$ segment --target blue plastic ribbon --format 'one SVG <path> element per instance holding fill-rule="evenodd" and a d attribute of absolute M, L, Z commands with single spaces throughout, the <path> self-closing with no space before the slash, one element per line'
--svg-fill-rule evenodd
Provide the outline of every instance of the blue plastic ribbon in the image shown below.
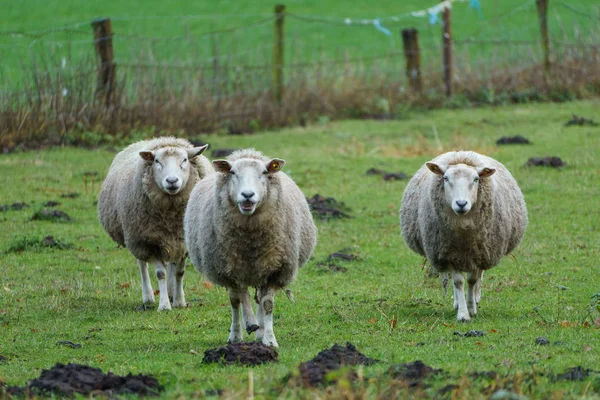
<path fill-rule="evenodd" d="M 387 36 L 391 36 L 391 32 L 387 29 L 382 26 L 379 18 L 377 18 L 373 20 L 373 24 L 376 29 L 381 32 L 387 35 Z"/>
<path fill-rule="evenodd" d="M 481 17 L 482 15 L 481 5 L 479 1 L 480 0 L 470 0 L 470 4 L 469 2 L 470 7 L 476 10 Z"/>
<path fill-rule="evenodd" d="M 438 13 L 429 11 L 429 22 L 431 25 L 435 24 L 439 22 Z"/>

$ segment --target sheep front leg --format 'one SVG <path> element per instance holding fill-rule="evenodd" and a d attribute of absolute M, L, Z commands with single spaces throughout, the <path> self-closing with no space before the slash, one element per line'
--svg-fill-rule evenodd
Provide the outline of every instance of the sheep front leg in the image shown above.
<path fill-rule="evenodd" d="M 174 271 L 174 288 L 172 293 L 173 303 L 173 307 L 181 308 L 185 308 L 187 306 L 184 293 L 183 286 L 183 280 L 185 272 L 185 259 L 177 263 L 170 263 L 170 269 Z"/>
<path fill-rule="evenodd" d="M 262 309 L 263 329 L 262 343 L 268 346 L 278 347 L 278 344 L 274 334 L 273 325 L 274 296 L 276 292 L 276 289 L 268 287 L 261 291 L 260 305 Z"/>
<path fill-rule="evenodd" d="M 149 275 L 147 262 L 138 259 L 137 262 L 139 267 L 142 283 L 142 296 L 144 304 L 154 303 L 155 301 L 154 294 L 151 283 Z"/>
<path fill-rule="evenodd" d="M 258 328 L 256 331 L 256 340 L 258 341 L 262 341 L 264 336 L 264 314 L 263 309 L 261 305 L 262 292 L 259 288 L 258 290 L 257 297 L 257 310 L 256 314 L 258 326 Z"/>
<path fill-rule="evenodd" d="M 158 282 L 159 290 L 160 294 L 158 311 L 171 310 L 171 306 L 168 294 L 167 275 L 168 271 L 163 262 L 159 260 L 152 260 L 151 263 L 153 264 Z"/>
<path fill-rule="evenodd" d="M 258 323 L 253 311 L 252 308 L 250 295 L 247 288 L 241 291 L 239 297 L 241 301 L 242 309 L 242 319 L 243 325 L 248 334 L 250 334 L 255 331 L 259 329 Z"/>
<path fill-rule="evenodd" d="M 168 276 L 167 280 L 168 294 L 170 301 L 174 301 L 174 293 L 176 289 L 176 280 L 175 273 L 176 275 L 177 266 L 173 263 L 168 263 Z"/>
<path fill-rule="evenodd" d="M 455 297 L 455 304 L 458 303 L 458 309 L 457 320 L 460 322 L 465 322 L 470 321 L 470 317 L 466 302 L 464 290 L 464 275 L 460 272 L 454 272 L 452 275 Z"/>
<path fill-rule="evenodd" d="M 477 302 L 476 295 L 477 289 L 480 284 L 481 269 L 469 274 L 468 272 L 467 279 L 468 284 L 467 295 L 467 308 L 469 313 L 471 317 L 475 317 L 477 313 Z"/>
<path fill-rule="evenodd" d="M 475 301 L 478 305 L 479 303 L 482 295 L 481 294 L 481 289 L 483 277 L 484 270 L 479 270 L 480 276 L 479 274 L 479 278 L 475 286 Z"/>
<path fill-rule="evenodd" d="M 232 321 L 229 333 L 228 343 L 232 343 L 241 342 L 243 339 L 243 337 L 240 316 L 240 303 L 241 305 L 240 293 L 234 290 L 230 289 L 229 292 L 231 306 L 232 316 Z"/>

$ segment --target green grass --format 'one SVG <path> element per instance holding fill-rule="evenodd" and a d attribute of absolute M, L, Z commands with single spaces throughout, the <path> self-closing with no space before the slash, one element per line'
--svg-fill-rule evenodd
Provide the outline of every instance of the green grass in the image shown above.
<path fill-rule="evenodd" d="M 472 371 L 498 371 L 505 379 L 495 383 L 534 398 L 600 398 L 600 377 L 597 373 L 582 382 L 553 381 L 553 375 L 575 366 L 600 370 L 599 311 L 590 309 L 593 294 L 600 292 L 600 218 L 597 201 L 600 191 L 597 161 L 600 150 L 600 127 L 563 127 L 573 113 L 598 120 L 599 101 L 594 101 L 410 114 L 402 122 L 346 121 L 244 136 L 207 136 L 212 148 L 254 146 L 270 156 L 286 159 L 286 169 L 308 197 L 316 193 L 343 201 L 351 208 L 352 219 L 318 221 L 319 241 L 314 257 L 301 271 L 292 287 L 295 305 L 279 293 L 275 307 L 275 330 L 280 346 L 280 363 L 253 368 L 257 397 L 328 397 L 322 390 L 296 392 L 294 384 L 282 380 L 302 362 L 335 343 L 353 342 L 361 352 L 384 363 L 364 369 L 366 390 L 356 385 L 353 390 L 371 399 L 391 384 L 383 372 L 393 363 L 420 360 L 447 373 L 431 381 L 431 387 L 414 393 L 414 397 L 433 397 L 446 384 L 459 384 L 458 397 L 488 398 L 486 379 L 466 381 L 462 378 Z M 141 287 L 135 259 L 124 249 L 117 248 L 98 224 L 95 201 L 101 182 L 83 184 L 85 172 L 98 171 L 103 177 L 116 151 L 111 149 L 54 148 L 36 152 L 16 153 L 0 156 L 3 190 L 1 203 L 27 202 L 31 207 L 0 214 L 0 353 L 6 358 L 0 362 L 0 376 L 9 385 L 21 385 L 58 362 L 84 363 L 120 374 L 131 372 L 155 375 L 166 388 L 165 398 L 200 396 L 208 389 L 223 389 L 244 398 L 247 385 L 248 368 L 201 364 L 202 351 L 225 344 L 231 317 L 225 290 L 206 287 L 200 275 L 188 264 L 185 289 L 190 308 L 170 312 L 136 311 L 141 302 Z M 408 250 L 399 233 L 398 210 L 406 181 L 387 182 L 364 174 L 370 167 L 411 174 L 440 151 L 463 147 L 478 150 L 502 161 L 517 178 L 527 202 L 530 221 L 524 241 L 514 255 L 486 274 L 478 317 L 470 324 L 457 324 L 450 294 L 444 297 L 438 278 L 428 278 L 420 257 Z M 329 254 L 351 245 L 360 252 L 361 260 L 345 263 L 348 272 L 332 272 L 315 265 Z M 58 200 L 73 222 L 31 221 L 31 216 L 48 200 Z M 10 247 L 49 236 L 76 246 L 72 249 L 39 248 L 14 253 Z M 521 167 L 530 156 L 559 155 L 569 165 L 561 170 Z M 531 146 L 495 147 L 496 138 L 521 134 L 533 142 Z M 483 338 L 459 338 L 452 333 L 476 328 L 487 333 Z M 61 339 L 83 344 L 79 350 L 57 345 Z M 535 346 L 535 338 L 545 335 L 552 345 Z M 329 396 L 349 392 L 344 381 Z M 81 193 L 77 198 L 60 198 L 60 194 Z"/>
<path fill-rule="evenodd" d="M 271 22 L 256 26 L 247 26 L 273 14 L 274 1 L 245 1 L 189 2 L 181 0 L 165 2 L 122 1 L 110 0 L 100 3 L 88 3 L 75 0 L 66 0 L 59 3 L 36 0 L 23 0 L 0 15 L 0 55 L 3 60 L 0 75 L 10 86 L 20 86 L 33 64 L 48 64 L 46 68 L 51 71 L 61 68 L 63 58 L 74 73 L 95 69 L 90 22 L 97 17 L 111 17 L 113 21 L 115 54 L 120 76 L 135 75 L 139 70 L 126 68 L 130 63 L 194 65 L 196 70 L 212 68 L 215 55 L 221 64 L 240 65 L 268 65 L 272 57 L 273 29 Z M 424 70 L 439 70 L 441 27 L 430 25 L 427 17 L 415 18 L 406 14 L 437 4 L 415 0 L 400 2 L 376 2 L 361 0 L 353 2 L 351 7 L 340 1 L 295 1 L 285 2 L 289 13 L 317 17 L 325 22 L 304 21 L 289 17 L 286 22 L 286 63 L 303 63 L 326 59 L 381 56 L 389 52 L 402 52 L 400 29 L 414 27 L 419 28 Z M 453 32 L 455 39 L 534 41 L 532 45 L 495 46 L 490 44 L 456 45 L 457 61 L 477 64 L 476 68 L 485 69 L 493 56 L 494 63 L 531 59 L 531 53 L 538 50 L 539 27 L 534 0 L 482 1 L 482 16 L 469 7 L 468 2 L 455 4 L 453 11 Z M 594 17 L 600 13 L 595 0 L 578 0 L 567 2 L 576 12 L 558 3 L 550 2 L 549 23 L 552 39 L 560 41 L 587 40 L 596 26 Z M 356 20 L 382 18 L 382 25 L 393 33 L 388 37 L 370 25 L 344 25 L 346 17 Z M 69 31 L 60 31 L 37 37 L 1 34 L 8 32 L 39 32 L 58 27 L 69 27 Z M 387 67 L 389 74 L 402 68 L 404 58 L 399 53 Z M 209 36 L 200 36 L 208 32 L 229 29 L 247 27 L 239 31 Z M 173 68 L 171 80 L 180 71 Z M 269 82 L 270 72 L 267 68 L 265 81 Z M 394 16 L 402 16 L 397 22 L 389 19 Z M 144 37 L 163 38 L 154 41 Z"/>

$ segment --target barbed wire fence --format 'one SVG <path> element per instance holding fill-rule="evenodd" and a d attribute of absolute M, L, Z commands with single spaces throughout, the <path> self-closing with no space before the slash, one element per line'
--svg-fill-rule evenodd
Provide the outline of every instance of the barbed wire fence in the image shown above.
<path fill-rule="evenodd" d="M 517 80 L 544 82 L 556 78 L 551 71 L 563 71 L 562 79 L 586 86 L 597 84 L 600 67 L 599 37 L 600 8 L 584 9 L 565 2 L 549 0 L 526 0 L 518 6 L 505 10 L 482 10 L 477 1 L 446 0 L 429 8 L 399 15 L 379 18 L 350 18 L 299 14 L 278 5 L 272 14 L 114 17 L 37 31 L 0 31 L 0 84 L 0 109 L 8 122 L 0 123 L 0 130 L 18 136 L 35 113 L 53 121 L 45 125 L 64 132 L 76 126 L 82 129 L 131 130 L 131 126 L 154 126 L 158 129 L 200 132 L 226 128 L 233 133 L 289 123 L 302 123 L 318 114 L 337 116 L 372 116 L 393 115 L 396 107 L 404 101 L 448 102 L 444 97 L 481 91 L 488 99 L 509 83 L 508 88 L 518 88 Z M 179 27 L 172 36 L 151 36 L 135 32 L 136 24 L 149 25 L 168 22 Z M 29 112 L 7 116 L 14 107 L 29 107 Z M 186 112 L 194 118 L 182 118 Z"/>

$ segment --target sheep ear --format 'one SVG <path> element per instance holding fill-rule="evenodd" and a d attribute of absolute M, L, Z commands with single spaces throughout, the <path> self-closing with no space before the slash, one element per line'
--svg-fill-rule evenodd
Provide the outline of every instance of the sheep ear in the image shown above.
<path fill-rule="evenodd" d="M 207 143 L 206 145 L 198 147 L 195 147 L 191 149 L 187 149 L 188 159 L 192 160 L 194 158 L 197 156 L 202 154 L 209 146 Z"/>
<path fill-rule="evenodd" d="M 229 173 L 232 167 L 230 163 L 226 160 L 214 160 L 212 163 L 216 171 L 223 173 Z"/>
<path fill-rule="evenodd" d="M 426 163 L 426 165 L 429 170 L 435 174 L 440 175 L 444 175 L 447 169 L 447 167 L 431 162 Z"/>
<path fill-rule="evenodd" d="M 483 167 L 479 167 L 478 169 L 477 167 L 477 172 L 480 178 L 486 178 L 492 175 L 496 172 L 496 169 L 495 168 Z"/>
<path fill-rule="evenodd" d="M 266 168 L 269 174 L 275 173 L 279 171 L 283 168 L 285 164 L 285 160 L 274 158 L 267 163 Z"/>
<path fill-rule="evenodd" d="M 151 163 L 154 161 L 155 157 L 155 155 L 150 151 L 141 151 L 143 152 L 139 152 L 140 157 L 144 160 L 149 163 Z"/>

